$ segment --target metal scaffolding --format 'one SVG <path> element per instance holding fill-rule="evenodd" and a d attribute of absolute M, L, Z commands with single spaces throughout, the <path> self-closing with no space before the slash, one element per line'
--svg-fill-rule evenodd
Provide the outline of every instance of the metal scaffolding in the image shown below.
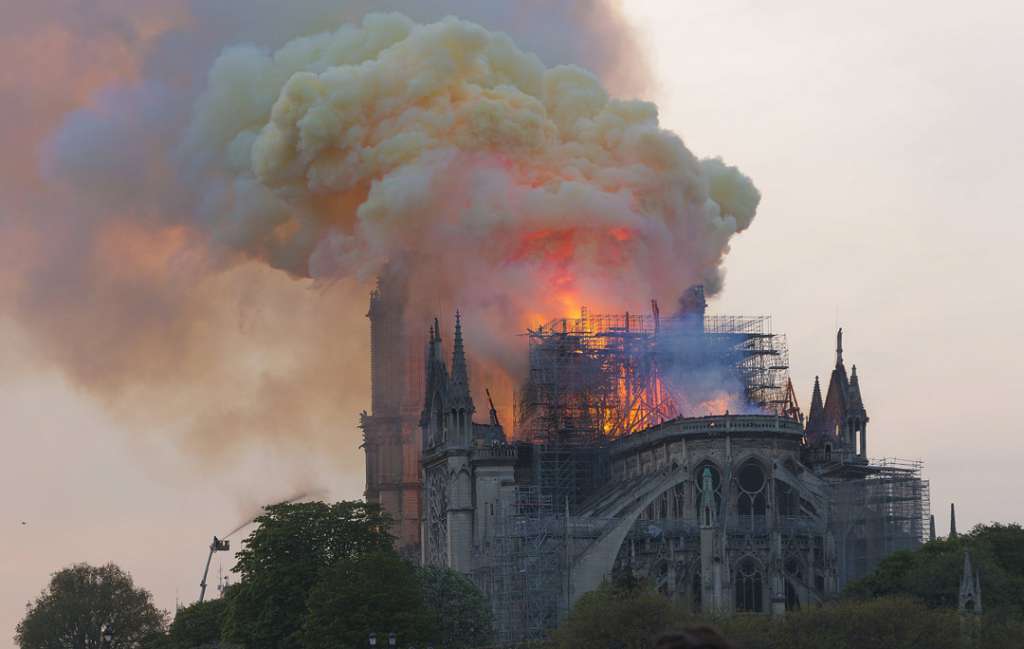
<path fill-rule="evenodd" d="M 474 576 L 478 586 L 488 595 L 494 616 L 498 643 L 507 643 L 543 639 L 549 631 L 557 625 L 559 615 L 568 606 L 563 593 L 568 592 L 563 580 L 567 579 L 568 517 L 555 503 L 537 487 L 521 487 L 516 490 L 515 501 L 510 511 L 502 511 L 492 546 L 483 554 Z"/>
<path fill-rule="evenodd" d="M 865 469 L 869 472 L 864 478 L 831 481 L 833 493 L 831 514 L 838 544 L 845 547 L 846 564 L 838 566 L 841 584 L 862 578 L 871 572 L 881 560 L 898 550 L 913 550 L 926 541 L 930 511 L 929 481 L 922 479 L 923 463 L 919 460 L 906 460 L 888 458 L 874 461 Z"/>
<path fill-rule="evenodd" d="M 785 335 L 772 333 L 770 316 L 745 317 L 737 316 L 706 316 L 704 320 L 704 332 L 713 343 L 713 348 L 721 349 L 730 359 L 738 371 L 748 402 L 756 405 L 766 412 L 783 415 L 788 402 L 789 366 L 788 344 Z"/>
<path fill-rule="evenodd" d="M 570 447 L 589 446 L 630 434 L 679 416 L 752 412 L 787 414 L 788 351 L 784 335 L 772 334 L 770 317 L 707 316 L 689 313 L 661 319 L 655 306 L 651 315 L 594 315 L 583 309 L 577 319 L 558 319 L 529 331 L 529 376 L 519 395 L 515 426 L 517 438 L 536 443 Z"/>

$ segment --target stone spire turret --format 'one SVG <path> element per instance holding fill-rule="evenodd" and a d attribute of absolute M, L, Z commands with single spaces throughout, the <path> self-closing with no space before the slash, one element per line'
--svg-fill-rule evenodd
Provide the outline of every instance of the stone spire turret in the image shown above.
<path fill-rule="evenodd" d="M 933 514 L 929 514 L 929 542 L 936 541 L 936 533 L 935 518 Z"/>
<path fill-rule="evenodd" d="M 825 418 L 825 414 L 821 392 L 819 377 L 816 375 L 814 384 L 810 408 L 805 432 L 809 440 L 812 441 L 822 434 L 827 432 L 827 424 Z"/>
<path fill-rule="evenodd" d="M 456 319 L 451 370 L 451 377 L 449 387 L 449 407 L 456 410 L 465 410 L 467 417 L 475 411 L 470 391 L 467 364 L 465 356 L 462 334 L 461 319 L 461 314 L 456 310 Z"/>
<path fill-rule="evenodd" d="M 426 447 L 439 443 L 443 440 L 446 433 L 443 416 L 444 404 L 446 400 L 449 380 L 442 353 L 439 322 L 435 317 L 434 322 L 429 331 L 425 367 L 425 394 L 420 419 L 420 425 L 425 431 L 423 442 Z"/>
<path fill-rule="evenodd" d="M 863 413 L 865 409 L 860 391 L 859 382 L 856 365 L 852 366 L 852 372 L 849 385 L 847 407 L 849 413 Z"/>
<path fill-rule="evenodd" d="M 956 516 L 955 511 L 955 503 L 951 503 L 950 510 L 950 521 L 949 536 L 948 538 L 952 539 L 957 538 Z"/>
<path fill-rule="evenodd" d="M 840 460 L 845 463 L 869 464 L 867 449 L 867 426 L 869 419 L 864 403 L 856 367 L 853 367 L 852 376 L 848 375 L 843 356 L 843 328 L 836 331 L 835 366 L 832 370 L 823 401 L 820 380 L 816 377 L 810 412 L 805 430 L 805 436 L 808 444 L 816 449 L 816 457 L 825 462 L 833 462 L 833 451 L 839 450 Z"/>
<path fill-rule="evenodd" d="M 969 551 L 964 551 L 964 562 L 959 591 L 959 609 L 962 614 L 965 613 L 980 614 L 982 612 L 980 576 L 976 569 L 973 568 Z"/>
<path fill-rule="evenodd" d="M 866 428 L 869 418 L 865 409 L 860 389 L 856 366 L 854 364 L 847 391 L 847 424 L 849 431 L 851 446 L 858 448 L 858 454 L 866 460 L 867 456 L 866 443 L 867 443 Z M 856 445 L 859 437 L 859 447 Z"/>

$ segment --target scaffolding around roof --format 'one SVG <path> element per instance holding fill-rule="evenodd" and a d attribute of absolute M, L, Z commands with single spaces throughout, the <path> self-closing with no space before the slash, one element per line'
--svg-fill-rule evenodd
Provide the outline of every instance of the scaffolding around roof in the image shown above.
<path fill-rule="evenodd" d="M 557 319 L 529 331 L 529 375 L 519 394 L 515 423 L 516 438 L 529 442 L 574 447 L 590 445 L 628 435 L 679 416 L 752 412 L 766 412 L 794 416 L 788 395 L 788 350 L 784 335 L 772 334 L 770 317 L 705 316 L 702 310 L 661 319 L 655 302 L 651 314 L 592 314 L 584 307 L 576 319 Z"/>

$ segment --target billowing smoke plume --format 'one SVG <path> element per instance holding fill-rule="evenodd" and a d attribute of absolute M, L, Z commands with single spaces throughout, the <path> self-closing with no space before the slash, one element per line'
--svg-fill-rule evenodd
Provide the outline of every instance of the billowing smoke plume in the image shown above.
<path fill-rule="evenodd" d="M 546 67 L 536 56 L 521 51 L 508 36 L 453 17 L 422 26 L 399 14 L 376 14 L 332 32 L 296 39 L 272 53 L 246 47 L 227 50 L 212 67 L 209 86 L 198 103 L 185 148 L 188 156 L 209 160 L 232 176 L 231 188 L 211 225 L 223 239 L 293 273 L 321 279 L 371 279 L 387 264 L 403 266 L 410 279 L 414 319 L 426 324 L 431 308 L 460 306 L 483 329 L 503 337 L 537 318 L 568 315 L 582 304 L 619 308 L 654 297 L 674 297 L 690 284 L 701 281 L 713 293 L 720 285 L 720 265 L 731 236 L 749 226 L 760 197 L 748 178 L 717 160 L 699 161 L 675 135 L 659 128 L 653 104 L 611 98 L 594 75 L 576 66 Z M 511 346 L 491 342 L 477 353 L 504 352 L 499 362 L 513 363 Z"/>
<path fill-rule="evenodd" d="M 747 178 L 718 160 L 697 160 L 674 135 L 659 129 L 652 104 L 613 99 L 599 80 L 627 96 L 645 90 L 642 56 L 618 13 L 603 0 L 526 2 L 375 2 L 232 0 L 208 3 L 49 0 L 16 10 L 16 29 L 0 28 L 0 54 L 39 75 L 0 76 L 0 93 L 12 114 L 0 129 L 8 150 L 0 156 L 2 171 L 0 304 L 35 350 L 143 430 L 189 429 L 183 444 L 206 453 L 259 437 L 301 450 L 309 443 L 353 445 L 355 413 L 367 403 L 365 295 L 383 265 L 402 269 L 411 281 L 412 317 L 460 307 L 466 312 L 468 341 L 487 363 L 513 375 L 523 355 L 511 333 L 529 323 L 565 314 L 583 304 L 616 310 L 655 297 L 670 301 L 688 284 L 703 280 L 713 292 L 721 283 L 721 263 L 731 236 L 750 225 L 759 196 Z M 365 13 L 370 7 L 409 15 Z"/>

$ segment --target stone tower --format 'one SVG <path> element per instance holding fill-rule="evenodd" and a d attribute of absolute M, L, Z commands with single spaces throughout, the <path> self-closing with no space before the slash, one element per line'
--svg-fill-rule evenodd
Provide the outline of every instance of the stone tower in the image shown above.
<path fill-rule="evenodd" d="M 852 374 L 848 376 L 843 357 L 843 332 L 840 328 L 837 333 L 835 366 L 831 374 L 828 389 L 824 400 L 822 401 L 820 383 L 816 377 L 806 429 L 808 443 L 813 447 L 820 450 L 820 454 L 829 461 L 838 461 L 867 463 L 867 436 L 866 429 L 869 418 L 863 400 L 856 365 L 852 369 Z"/>
<path fill-rule="evenodd" d="M 460 314 L 456 313 L 456 322 L 450 376 L 444 362 L 437 320 L 431 332 L 428 350 L 424 405 L 419 422 L 422 429 L 423 470 L 426 496 L 422 535 L 424 539 L 422 559 L 424 564 L 446 566 L 465 573 L 470 572 L 473 547 L 474 522 L 473 475 L 470 458 L 474 443 L 474 425 L 472 421 L 475 407 L 470 391 L 468 371 L 463 344 Z"/>
<path fill-rule="evenodd" d="M 381 505 L 394 520 L 393 533 L 403 554 L 416 557 L 420 540 L 421 486 L 419 463 L 420 447 L 419 412 L 423 390 L 422 357 L 421 342 L 408 335 L 406 321 L 407 284 L 403 274 L 387 268 L 378 279 L 378 285 L 371 294 L 368 314 L 371 333 L 371 413 L 362 412 L 360 424 L 364 435 L 363 447 L 366 455 L 366 501 Z"/>

